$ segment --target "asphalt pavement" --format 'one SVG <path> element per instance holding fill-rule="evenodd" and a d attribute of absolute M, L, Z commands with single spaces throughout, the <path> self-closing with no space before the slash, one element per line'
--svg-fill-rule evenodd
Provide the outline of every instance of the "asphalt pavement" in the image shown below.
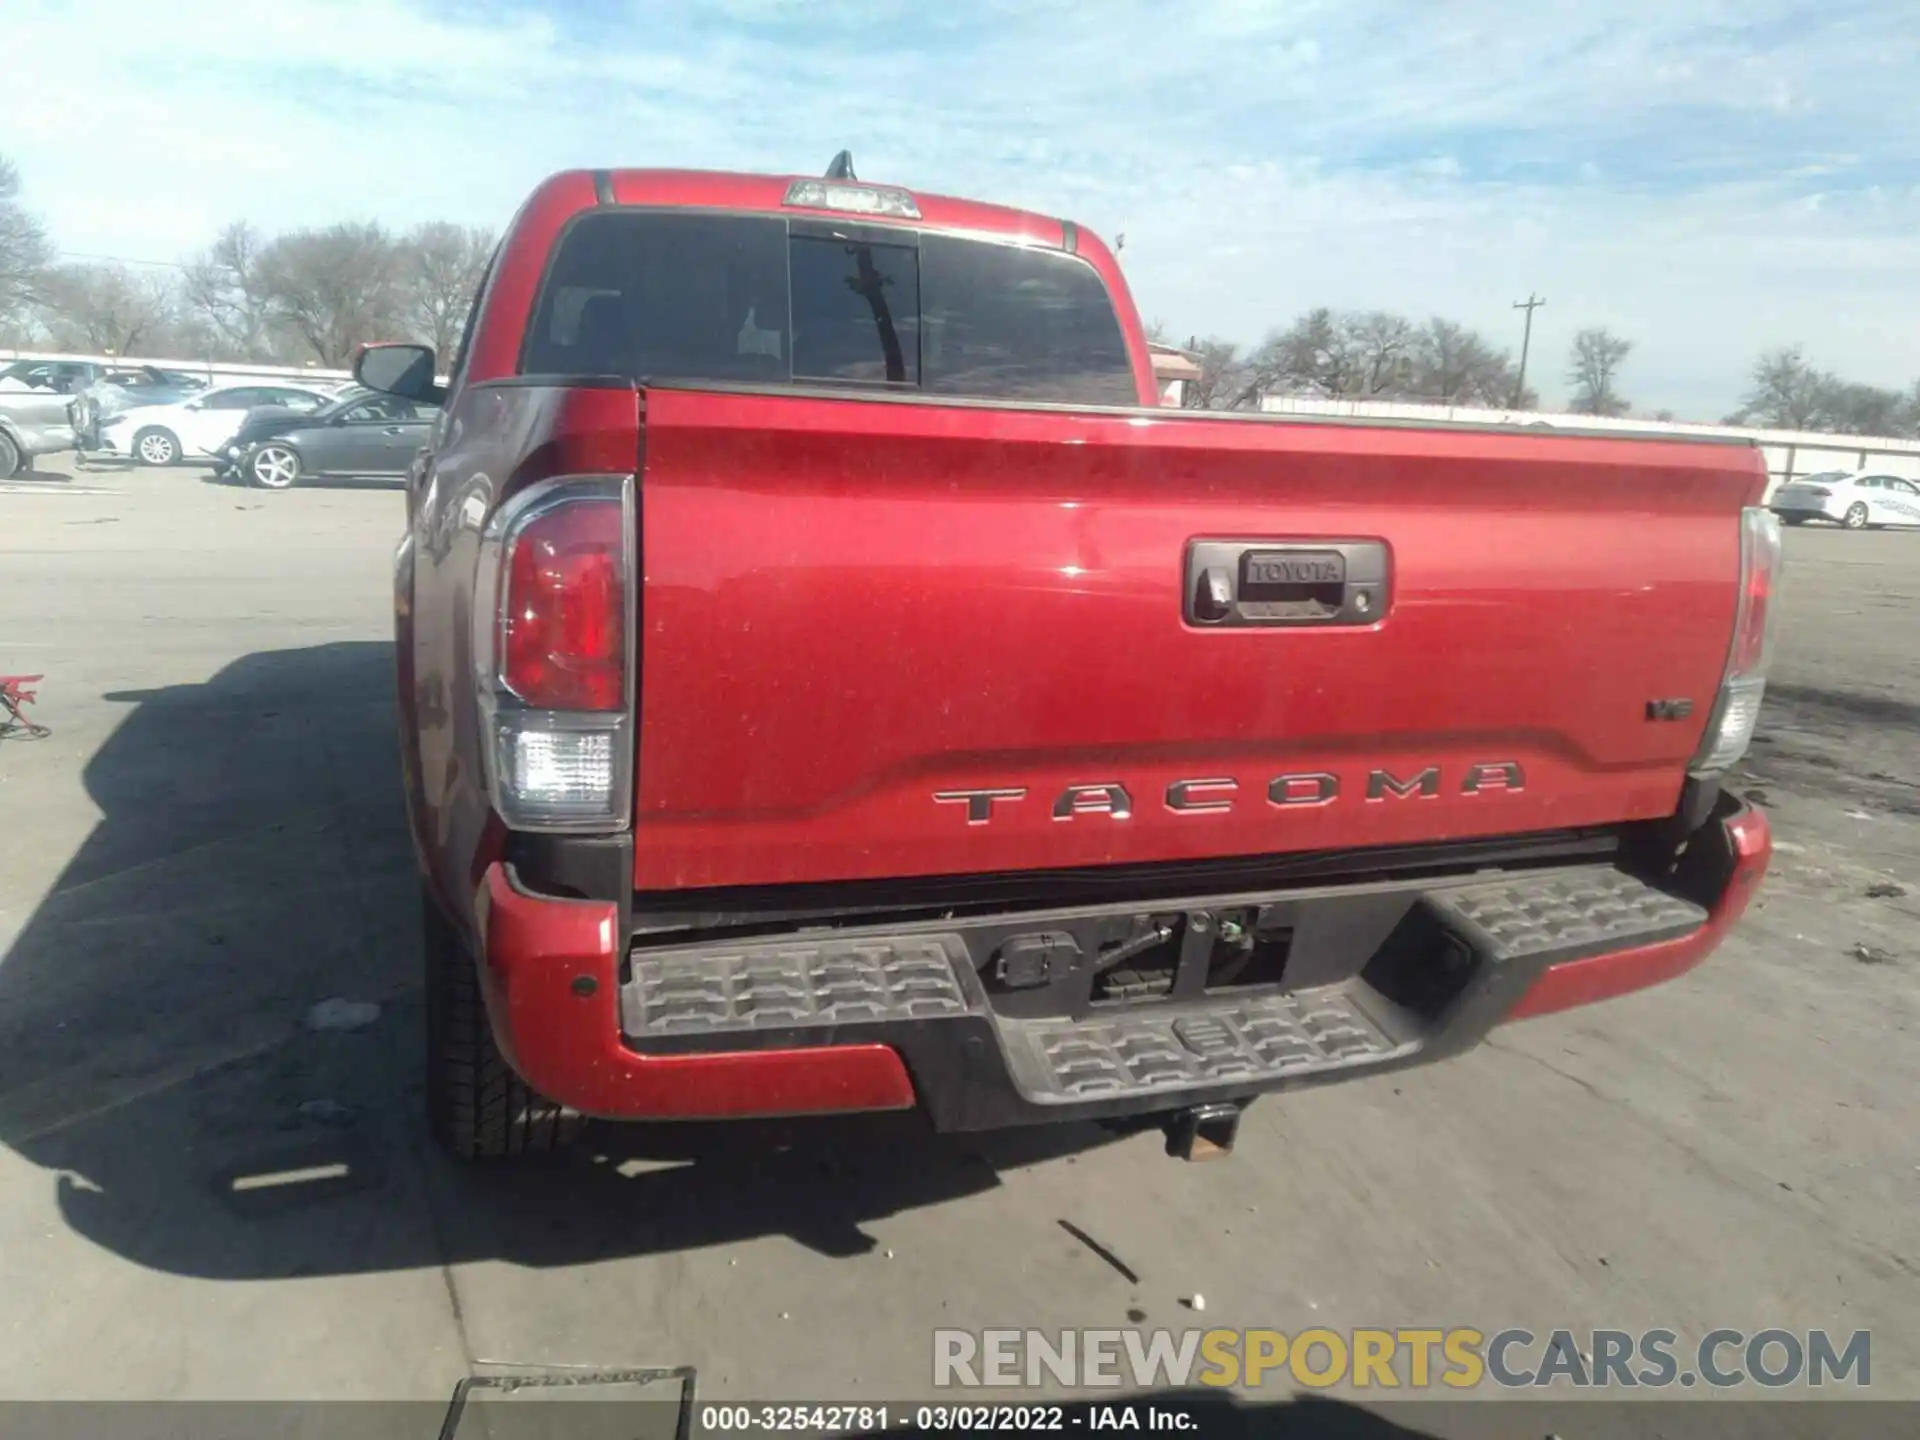
<path fill-rule="evenodd" d="M 215 485 L 200 470 L 105 470 L 0 488 L 0 673 L 38 672 L 47 740 L 0 750 L 0 1399 L 409 1399 L 442 1404 L 462 1377 L 507 1370 L 693 1367 L 702 1398 L 924 1398 L 935 1327 L 1191 1326 L 1247 1326 L 1620 1327 L 1871 1330 L 1875 1395 L 1920 1400 L 1920 590 L 1920 532 L 1790 531 L 1780 639 L 1762 736 L 1736 784 L 1766 798 L 1779 842 L 1775 874 L 1739 932 L 1702 969 L 1666 987 L 1590 1010 L 1510 1027 L 1460 1061 L 1256 1104 L 1231 1162 L 1188 1166 L 1164 1159 L 1158 1138 L 1086 1129 L 932 1138 L 911 1118 L 728 1127 L 610 1127 L 558 1163 L 473 1175 L 432 1153 L 417 1115 L 416 897 L 397 782 L 391 692 L 390 561 L 404 502 L 393 487 L 305 488 L 281 495 Z"/>

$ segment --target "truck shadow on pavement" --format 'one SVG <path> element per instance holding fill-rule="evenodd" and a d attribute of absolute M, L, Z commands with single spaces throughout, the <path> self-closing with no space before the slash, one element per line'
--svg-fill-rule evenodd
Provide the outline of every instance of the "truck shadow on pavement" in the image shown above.
<path fill-rule="evenodd" d="M 596 1127 L 576 1152 L 525 1168 L 470 1172 L 435 1155 L 419 1120 L 417 887 L 400 797 L 389 643 L 345 643 L 248 655 L 203 683 L 105 697 L 133 707 L 84 768 L 86 791 L 103 815 L 0 963 L 0 1142 L 56 1176 L 58 1207 L 67 1225 L 109 1251 L 163 1272 L 222 1279 L 375 1272 L 490 1258 L 537 1267 L 681 1250 L 776 1234 L 835 1257 L 872 1248 L 862 1222 L 994 1188 L 1001 1170 L 1070 1155 L 1113 1138 L 1092 1127 L 935 1138 L 912 1116 L 746 1125 Z M 329 998 L 347 1026 L 311 1028 L 308 1011 Z"/>

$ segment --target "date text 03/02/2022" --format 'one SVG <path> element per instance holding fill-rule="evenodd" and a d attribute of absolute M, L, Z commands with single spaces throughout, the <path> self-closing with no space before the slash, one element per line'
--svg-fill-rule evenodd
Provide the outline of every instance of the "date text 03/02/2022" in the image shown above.
<path fill-rule="evenodd" d="M 1050 1403 L 1028 1404 L 715 1404 L 699 1408 L 697 1432 L 704 1435 L 735 1434 L 839 1435 L 844 1434 L 982 1432 L 1152 1431 L 1163 1433 L 1198 1432 L 1201 1418 L 1188 1406 L 1148 1400 L 1128 1400 L 1071 1407 Z"/>

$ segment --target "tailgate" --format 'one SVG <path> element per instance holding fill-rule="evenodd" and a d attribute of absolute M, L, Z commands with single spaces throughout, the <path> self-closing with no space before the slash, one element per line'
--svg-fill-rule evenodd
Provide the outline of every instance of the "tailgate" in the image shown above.
<path fill-rule="evenodd" d="M 1162 415 L 650 389 L 645 398 L 635 883 L 650 890 L 978 873 L 1408 844 L 1651 819 L 1672 813 L 1722 675 L 1735 613 L 1740 511 L 1764 483 L 1756 451 L 1723 445 Z M 1249 623 L 1206 622 L 1190 611 L 1190 570 L 1218 563 L 1260 615 Z M 1368 614 L 1326 608 L 1372 586 Z"/>

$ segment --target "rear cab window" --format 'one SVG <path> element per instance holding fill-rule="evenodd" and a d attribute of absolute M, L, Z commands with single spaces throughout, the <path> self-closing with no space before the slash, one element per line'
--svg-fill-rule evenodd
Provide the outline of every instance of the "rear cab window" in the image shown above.
<path fill-rule="evenodd" d="M 603 211 L 581 215 L 563 235 L 541 291 L 522 357 L 523 375 L 616 375 L 636 380 L 766 384 L 1003 400 L 1127 406 L 1140 403 L 1121 327 L 1106 287 L 1088 263 L 1062 251 L 930 232 L 802 217 L 651 211 Z"/>

